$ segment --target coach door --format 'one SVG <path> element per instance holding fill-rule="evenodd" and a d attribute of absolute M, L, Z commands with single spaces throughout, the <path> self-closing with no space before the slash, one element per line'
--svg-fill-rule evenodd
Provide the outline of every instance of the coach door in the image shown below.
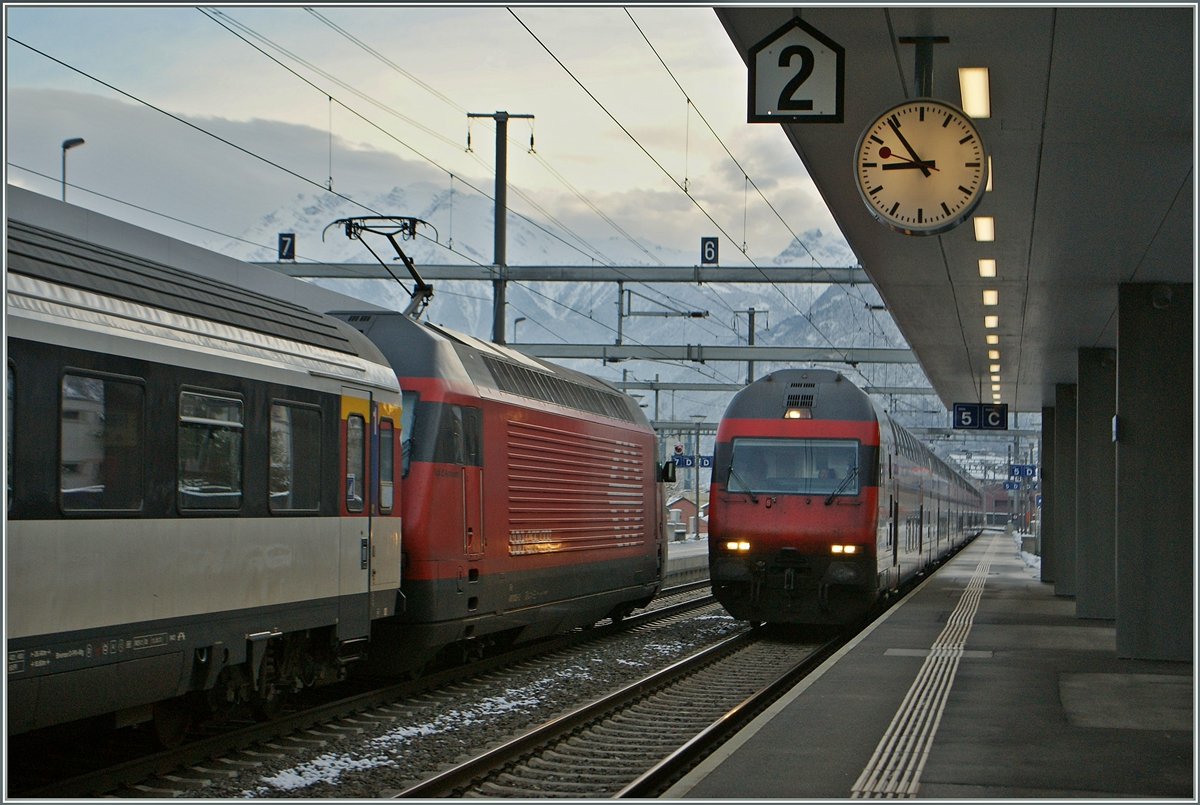
<path fill-rule="evenodd" d="M 338 638 L 343 641 L 367 636 L 370 628 L 370 612 L 371 493 L 372 419 L 372 400 L 370 392 L 343 386 L 341 401 L 340 432 L 340 468 L 341 488 L 339 492 L 340 535 L 339 556 L 339 609 Z"/>
<path fill-rule="evenodd" d="M 480 408 L 463 406 L 462 410 L 463 426 L 462 498 L 464 530 L 463 535 L 464 554 L 469 560 L 483 557 L 486 545 L 483 529 L 483 477 L 482 454 L 482 412 Z"/>
<path fill-rule="evenodd" d="M 401 407 L 395 404 L 377 401 L 373 405 L 372 450 L 371 454 L 373 498 L 370 505 L 369 564 L 371 601 L 370 614 L 371 619 L 396 615 L 397 599 L 396 592 L 401 583 L 400 492 L 397 469 L 400 465 Z"/>

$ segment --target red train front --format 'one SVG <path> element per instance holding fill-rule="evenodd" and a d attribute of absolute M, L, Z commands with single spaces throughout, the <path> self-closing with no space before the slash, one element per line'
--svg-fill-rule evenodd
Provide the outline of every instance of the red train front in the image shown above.
<path fill-rule="evenodd" d="M 896 425 L 859 389 L 834 370 L 779 370 L 746 387 L 733 398 L 719 425 L 715 446 L 709 522 L 710 569 L 713 594 L 735 618 L 757 622 L 835 624 L 848 623 L 866 614 L 876 600 L 965 542 L 970 528 L 978 521 L 978 497 L 971 484 Z M 905 522 L 905 540 L 899 540 L 899 522 Z"/>

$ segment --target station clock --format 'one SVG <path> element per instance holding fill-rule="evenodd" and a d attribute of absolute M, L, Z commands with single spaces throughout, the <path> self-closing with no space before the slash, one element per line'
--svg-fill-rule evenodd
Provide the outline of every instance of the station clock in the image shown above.
<path fill-rule="evenodd" d="M 930 98 L 916 98 L 887 109 L 865 128 L 856 146 L 855 169 L 858 190 L 865 204 L 877 220 L 902 234 L 918 236 L 941 234 L 962 223 L 981 202 L 987 183 L 987 154 L 979 133 L 970 117 L 952 104 Z"/>

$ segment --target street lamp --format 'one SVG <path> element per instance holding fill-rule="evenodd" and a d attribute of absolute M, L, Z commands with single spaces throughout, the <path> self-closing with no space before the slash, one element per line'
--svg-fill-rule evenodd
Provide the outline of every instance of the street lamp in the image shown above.
<path fill-rule="evenodd" d="M 67 151 L 72 148 L 85 144 L 84 138 L 72 138 L 62 142 L 62 200 L 66 202 L 66 167 Z"/>
<path fill-rule="evenodd" d="M 515 343 L 517 340 L 517 325 L 521 322 L 528 320 L 526 317 L 518 317 L 514 320 L 513 327 L 513 342 Z"/>

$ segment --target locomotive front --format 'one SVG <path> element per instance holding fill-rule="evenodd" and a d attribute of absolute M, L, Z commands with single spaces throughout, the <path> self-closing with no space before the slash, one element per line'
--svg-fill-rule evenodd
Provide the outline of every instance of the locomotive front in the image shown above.
<path fill-rule="evenodd" d="M 810 369 L 778 371 L 749 385 L 733 398 L 719 425 L 714 455 L 709 528 L 710 570 L 713 594 L 735 618 L 757 622 L 844 624 L 866 613 L 876 598 L 879 512 L 879 425 L 869 397 L 835 371 Z"/>

